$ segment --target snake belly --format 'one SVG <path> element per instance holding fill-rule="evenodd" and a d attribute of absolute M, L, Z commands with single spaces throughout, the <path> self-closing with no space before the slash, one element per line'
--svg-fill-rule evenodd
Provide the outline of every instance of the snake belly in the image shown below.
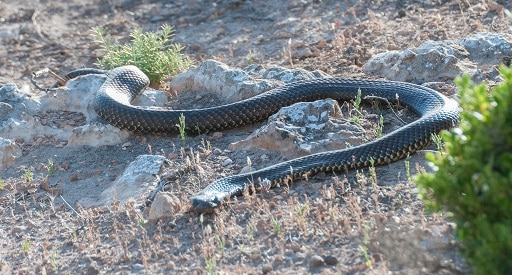
<path fill-rule="evenodd" d="M 386 164 L 405 157 L 426 146 L 431 139 L 431 135 L 454 126 L 459 121 L 459 107 L 456 101 L 450 99 L 430 88 L 408 83 L 391 81 L 329 78 L 299 81 L 276 88 L 251 98 L 230 104 L 202 109 L 182 110 L 173 110 L 162 108 L 134 106 L 131 102 L 149 83 L 147 76 L 135 66 L 124 66 L 106 72 L 107 78 L 97 93 L 94 102 L 94 109 L 99 116 L 114 126 L 136 132 L 167 133 L 178 133 L 180 115 L 185 117 L 186 131 L 192 134 L 209 132 L 238 127 L 266 119 L 283 107 L 298 102 L 305 102 L 328 98 L 343 101 L 354 99 L 360 89 L 363 100 L 368 96 L 384 98 L 390 101 L 398 101 L 419 115 L 418 119 L 376 140 L 351 148 L 318 153 L 287 161 L 252 172 L 225 177 L 214 181 L 190 199 L 193 208 L 198 211 L 208 211 L 220 205 L 224 199 L 239 194 L 252 183 L 257 187 L 263 182 L 274 184 L 290 179 L 297 179 L 306 174 L 311 174 L 323 171 L 340 171 L 368 166 L 372 163 L 376 165 Z"/>

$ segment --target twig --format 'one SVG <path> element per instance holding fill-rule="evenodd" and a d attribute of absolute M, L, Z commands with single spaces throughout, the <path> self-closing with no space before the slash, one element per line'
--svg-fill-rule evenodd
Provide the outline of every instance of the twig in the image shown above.
<path fill-rule="evenodd" d="M 69 208 L 76 214 L 80 217 L 84 219 L 85 221 L 85 218 L 79 213 L 66 201 L 62 195 L 59 195 L 60 197 Z"/>
<path fill-rule="evenodd" d="M 365 96 L 364 98 L 365 100 L 370 99 L 374 99 L 381 100 L 386 102 L 393 113 L 399 121 L 405 125 L 406 124 L 407 124 L 406 122 L 402 120 L 394 110 L 391 104 L 388 99 L 376 96 Z"/>

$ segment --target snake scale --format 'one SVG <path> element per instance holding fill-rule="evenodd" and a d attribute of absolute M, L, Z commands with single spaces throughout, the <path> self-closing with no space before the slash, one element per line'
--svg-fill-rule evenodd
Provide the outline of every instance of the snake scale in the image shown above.
<path fill-rule="evenodd" d="M 99 116 L 114 126 L 136 132 L 167 133 L 177 133 L 180 115 L 185 115 L 187 133 L 191 133 L 216 131 L 240 126 L 263 120 L 276 112 L 282 107 L 298 102 L 304 102 L 327 98 L 343 101 L 354 99 L 359 89 L 363 99 L 369 95 L 394 101 L 398 100 L 419 115 L 419 119 L 369 143 L 347 149 L 324 152 L 290 160 L 255 171 L 221 178 L 214 181 L 190 199 L 193 208 L 199 211 L 206 211 L 217 207 L 225 198 L 239 194 L 252 182 L 257 188 L 262 182 L 275 184 L 284 180 L 300 178 L 304 175 L 324 171 L 337 171 L 369 166 L 372 161 L 375 165 L 386 164 L 405 157 L 428 144 L 432 134 L 453 127 L 459 120 L 459 108 L 457 103 L 434 90 L 414 84 L 390 81 L 329 78 L 299 81 L 273 89 L 251 98 L 230 104 L 210 108 L 187 110 L 172 110 L 164 108 L 134 106 L 130 103 L 149 83 L 147 76 L 135 66 L 124 66 L 108 71 L 89 70 L 85 69 L 74 71 L 67 75 L 71 78 L 86 73 L 105 73 L 108 77 L 95 96 L 94 108 Z"/>

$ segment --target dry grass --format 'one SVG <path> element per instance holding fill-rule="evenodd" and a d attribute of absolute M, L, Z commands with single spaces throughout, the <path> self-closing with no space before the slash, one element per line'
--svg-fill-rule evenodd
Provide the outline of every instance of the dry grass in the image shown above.
<path fill-rule="evenodd" d="M 422 169 L 416 163 L 400 162 L 389 166 L 401 171 L 392 175 L 394 186 L 379 186 L 390 177 L 382 171 L 366 169 L 337 175 L 323 174 L 258 193 L 246 194 L 236 198 L 212 214 L 200 215 L 188 211 L 190 205 L 187 198 L 220 174 L 232 173 L 222 166 L 212 146 L 202 144 L 200 140 L 186 139 L 193 150 L 181 150 L 172 161 L 183 167 L 167 189 L 184 203 L 175 213 L 175 218 L 154 224 L 147 222 L 148 209 L 137 208 L 134 203 L 118 204 L 95 209 L 76 209 L 76 212 L 62 203 L 56 204 L 58 193 L 44 191 L 47 172 L 30 175 L 21 171 L 19 178 L 6 180 L 0 184 L 0 273 L 205 273 L 254 274 L 256 273 L 295 274 L 295 273 L 329 274 L 341 273 L 383 274 L 390 272 L 399 274 L 437 273 L 437 274 L 467 273 L 468 269 L 457 254 L 451 225 L 443 214 L 426 214 L 409 175 Z M 294 60 L 292 43 L 281 44 L 283 31 L 272 29 L 264 39 L 232 45 L 219 40 L 190 48 L 188 54 L 201 58 L 216 58 L 231 65 L 242 67 L 252 62 L 268 66 L 284 64 L 311 70 L 318 69 L 335 76 L 364 77 L 360 67 L 374 54 L 416 46 L 427 40 L 459 39 L 480 31 L 510 32 L 510 19 L 503 16 L 503 6 L 511 10 L 509 1 L 468 0 L 466 1 L 314 1 L 321 7 L 310 10 L 304 16 L 317 16 L 331 21 L 332 29 L 311 28 L 312 31 L 332 32 L 332 41 L 303 41 L 320 49 L 320 57 Z M 0 77 L 5 82 L 22 79 L 41 64 L 77 68 L 91 62 L 94 50 L 85 34 L 89 26 L 82 21 L 85 18 L 97 25 L 98 16 L 108 16 L 109 23 L 128 34 L 128 29 L 151 21 L 147 18 L 152 13 L 122 17 L 124 12 L 77 17 L 77 30 L 82 24 L 87 28 L 77 31 L 62 30 L 70 36 L 56 36 L 67 43 L 60 48 L 27 35 L 21 44 L 17 40 L 7 43 L 9 60 L 0 64 L 4 71 L 12 73 Z M 27 17 L 49 24 L 42 12 Z M 298 34 L 291 30 L 283 30 L 299 37 L 307 28 L 299 29 Z M 77 4 L 68 10 L 78 9 L 84 5 Z M 340 6 L 347 5 L 351 7 L 343 11 Z M 16 22 L 23 10 L 17 11 Z M 133 22 L 133 18 L 140 18 L 140 22 Z M 404 169 L 405 163 L 409 163 L 409 169 Z M 226 35 L 230 42 L 234 37 Z M 325 11 L 334 11 L 334 16 Z"/>
<path fill-rule="evenodd" d="M 201 274 L 206 272 L 211 274 L 282 273 L 384 273 L 395 271 L 406 273 L 419 271 L 441 273 L 463 272 L 466 268 L 456 254 L 451 229 L 443 217 L 427 215 L 417 197 L 414 184 L 403 177 L 393 186 L 378 186 L 379 176 L 374 167 L 338 175 L 333 174 L 314 176 L 302 181 L 288 183 L 276 188 L 244 193 L 242 197 L 233 198 L 213 214 L 199 214 L 191 212 L 188 198 L 225 169 L 218 162 L 218 152 L 214 153 L 208 140 L 197 140 L 197 146 L 179 150 L 165 176 L 173 175 L 165 189 L 181 200 L 182 205 L 176 209 L 175 218 L 151 223 L 147 221 L 149 208 L 137 208 L 135 201 L 122 205 L 118 203 L 102 208 L 74 210 L 62 204 L 56 206 L 54 197 L 40 188 L 49 179 L 45 172 L 35 176 L 25 171 L 18 180 L 4 184 L 0 213 L 3 218 L 0 233 L 3 237 L 0 258 L 0 270 L 6 272 L 38 273 L 87 272 L 92 275 L 98 272 L 160 273 L 172 270 L 177 272 Z M 361 123 L 376 124 L 374 116 L 362 110 L 366 117 L 361 117 Z"/>

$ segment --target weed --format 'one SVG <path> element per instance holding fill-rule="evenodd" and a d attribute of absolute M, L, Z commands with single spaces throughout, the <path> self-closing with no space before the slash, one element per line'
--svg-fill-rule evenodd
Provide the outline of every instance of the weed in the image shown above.
<path fill-rule="evenodd" d="M 207 274 L 214 274 L 214 272 L 216 268 L 216 260 L 215 256 L 210 257 L 212 258 L 206 259 L 205 258 L 205 263 L 207 271 Z"/>
<path fill-rule="evenodd" d="M 25 168 L 24 171 L 24 175 L 26 182 L 29 182 L 33 180 L 33 173 L 31 169 L 29 168 Z"/>
<path fill-rule="evenodd" d="M 216 240 L 218 246 L 221 253 L 222 254 L 224 254 L 225 250 L 225 246 L 224 242 L 221 237 L 220 238 L 217 234 L 215 237 L 215 241 Z"/>
<path fill-rule="evenodd" d="M 375 161 L 372 157 L 370 160 L 370 165 L 369 169 L 370 175 L 370 181 L 372 185 L 373 188 L 376 188 L 377 186 L 377 176 L 375 166 Z"/>
<path fill-rule="evenodd" d="M 411 182 L 411 177 L 410 160 L 410 155 L 407 155 L 407 156 L 404 162 L 406 173 L 406 175 L 408 182 Z"/>
<path fill-rule="evenodd" d="M 154 32 L 143 33 L 141 29 L 135 29 L 130 35 L 132 39 L 131 43 L 122 45 L 116 44 L 111 37 L 107 34 L 108 30 L 104 27 L 94 27 L 92 31 L 97 40 L 102 46 L 105 53 L 103 57 L 98 59 L 97 64 L 104 69 L 112 69 L 116 67 L 127 65 L 134 65 L 141 69 L 149 78 L 152 83 L 159 83 L 164 78 L 170 75 L 173 75 L 180 71 L 188 68 L 192 65 L 192 61 L 180 53 L 183 49 L 183 46 L 170 42 L 174 32 L 173 28 L 167 25 L 162 25 L 160 33 Z"/>
<path fill-rule="evenodd" d="M 250 51 L 246 56 L 247 61 L 249 65 L 254 64 L 254 57 Z"/>
<path fill-rule="evenodd" d="M 362 93 L 360 89 L 359 88 L 356 96 L 356 97 L 354 101 L 354 107 L 356 111 L 356 112 L 360 113 L 360 106 L 362 99 Z"/>
<path fill-rule="evenodd" d="M 384 119 L 382 115 L 380 115 L 379 118 L 379 120 L 376 131 L 376 138 L 378 138 L 382 137 L 383 130 L 384 124 Z"/>
<path fill-rule="evenodd" d="M 365 223 L 364 225 L 363 244 L 358 246 L 360 247 L 359 248 L 363 254 L 363 255 L 365 259 L 365 265 L 369 268 L 373 268 L 373 266 L 372 259 L 370 255 L 367 247 L 369 240 L 369 235 L 370 227 L 368 223 Z"/>
<path fill-rule="evenodd" d="M 2 190 L 6 187 L 5 186 L 4 180 L 1 180 L 0 178 L 0 190 Z"/>
<path fill-rule="evenodd" d="M 50 259 L 51 265 L 53 270 L 56 271 L 58 268 L 58 266 L 56 262 L 57 257 L 57 253 L 54 249 L 51 254 Z"/>
<path fill-rule="evenodd" d="M 179 130 L 180 136 L 182 143 L 182 147 L 186 147 L 186 129 L 185 116 L 181 112 L 179 119 L 179 125 L 177 125 Z"/>
<path fill-rule="evenodd" d="M 281 223 L 275 218 L 271 218 L 271 224 L 273 228 L 273 230 L 276 235 L 280 235 L 281 231 L 282 233 Z"/>
<path fill-rule="evenodd" d="M 48 163 L 46 169 L 47 167 L 48 174 L 50 177 L 54 175 L 56 171 L 56 168 L 53 162 L 53 160 L 49 159 L 48 158 Z"/>
<path fill-rule="evenodd" d="M 355 110 L 356 114 L 350 117 L 350 121 L 354 122 L 355 124 L 360 125 L 361 123 L 361 118 L 362 112 L 361 114 L 360 106 L 362 99 L 362 93 L 360 89 L 359 88 L 356 97 L 353 102 L 354 108 L 354 112 Z"/>
<path fill-rule="evenodd" d="M 23 238 L 22 241 L 21 246 L 24 253 L 28 254 L 30 251 L 31 244 L 30 239 L 26 238 Z"/>
<path fill-rule="evenodd" d="M 359 248 L 363 254 L 363 256 L 365 260 L 365 264 L 368 268 L 372 268 L 373 266 L 372 260 L 370 256 L 367 248 L 366 245 L 359 245 Z"/>
<path fill-rule="evenodd" d="M 437 150 L 442 154 L 443 152 L 443 148 L 442 139 L 441 135 L 437 134 L 432 134 L 431 136 L 431 140 L 433 141 L 436 146 Z"/>

